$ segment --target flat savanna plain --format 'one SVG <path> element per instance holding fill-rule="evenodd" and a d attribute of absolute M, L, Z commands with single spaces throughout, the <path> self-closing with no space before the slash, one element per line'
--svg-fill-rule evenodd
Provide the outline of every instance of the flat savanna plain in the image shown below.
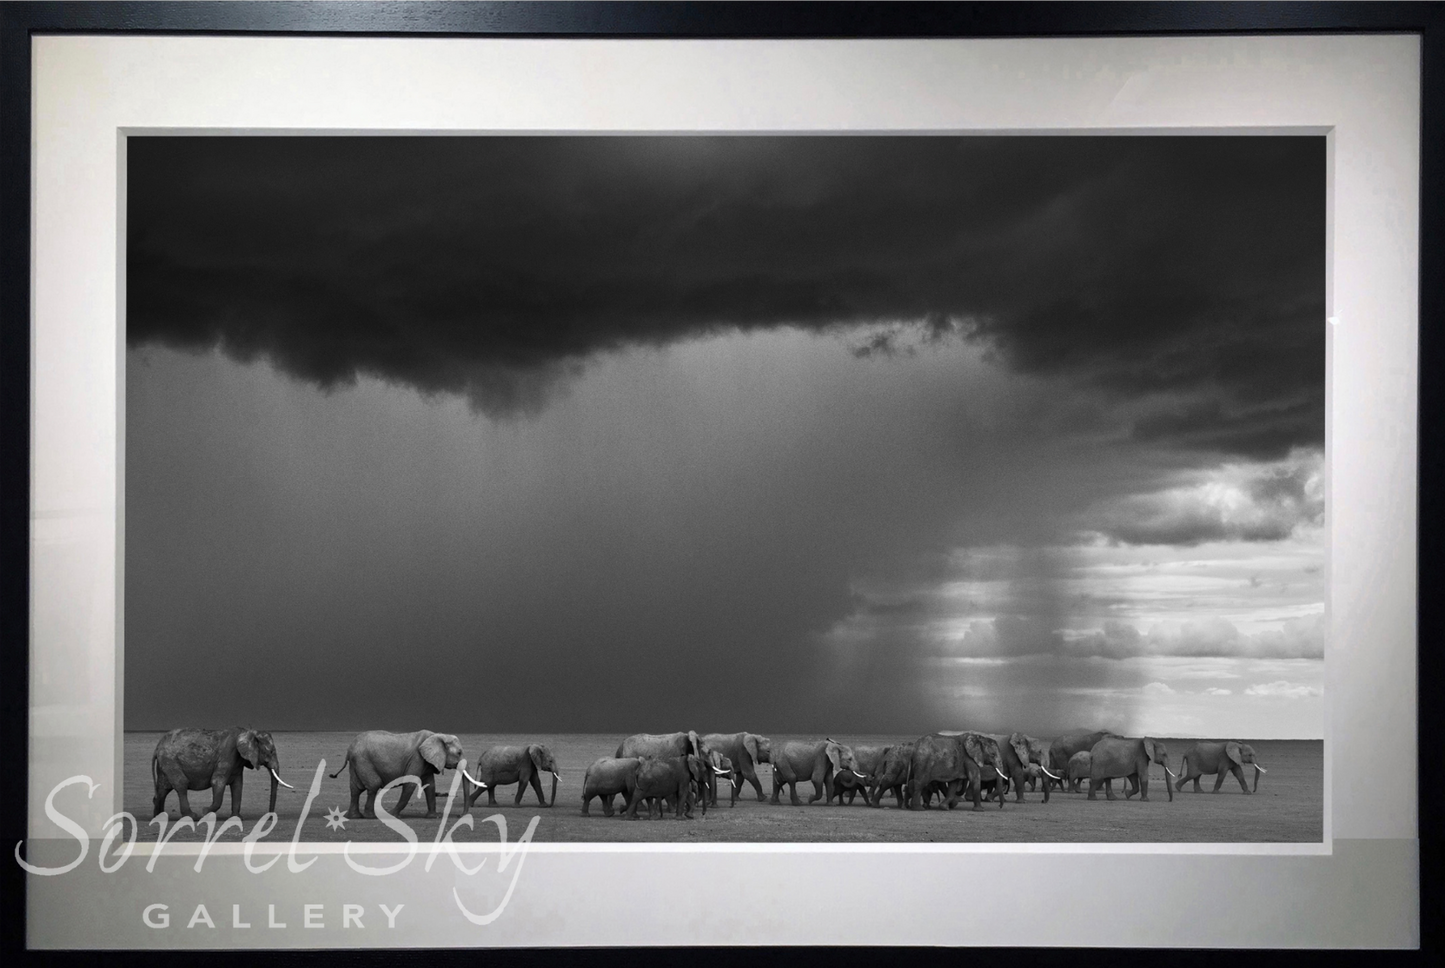
<path fill-rule="evenodd" d="M 498 828 L 482 819 L 497 812 L 506 818 L 508 840 L 515 840 L 535 815 L 542 818 L 532 838 L 538 842 L 1082 842 L 1316 842 L 1323 836 L 1323 745 L 1321 741 L 1251 741 L 1268 774 L 1260 779 L 1258 793 L 1246 796 L 1229 775 L 1217 795 L 1211 793 L 1214 777 L 1203 777 L 1198 795 L 1190 784 L 1168 801 L 1161 768 L 1154 767 L 1149 801 L 1088 799 L 1085 794 L 1054 793 L 1046 805 L 1040 791 L 1025 793 L 1024 803 L 988 804 L 976 813 L 968 801 L 954 809 L 900 810 L 887 795 L 882 808 L 867 808 L 860 797 L 851 805 L 806 804 L 812 783 L 797 786 L 802 806 L 790 806 L 786 787 L 777 806 L 757 802 L 753 789 L 745 784 L 735 807 L 729 807 L 725 784 L 719 785 L 719 805 L 688 820 L 606 818 L 594 798 L 590 816 L 581 816 L 581 787 L 586 768 L 598 757 L 612 755 L 623 737 L 603 734 L 459 735 L 469 762 L 486 746 L 544 743 L 552 749 L 561 773 L 555 806 L 541 807 L 530 788 L 517 806 L 515 785 L 498 789 L 496 807 L 481 795 L 473 806 L 474 829 L 456 828 L 454 840 L 498 841 Z M 284 778 L 298 789 L 278 791 L 277 810 L 280 820 L 266 840 L 290 841 L 320 760 L 326 759 L 326 774 L 337 770 L 355 733 L 348 732 L 274 732 Z M 344 771 L 335 780 L 325 775 L 301 834 L 302 842 L 379 842 L 403 840 L 380 820 L 347 820 L 343 829 L 328 829 L 326 813 L 349 806 L 349 777 Z M 160 825 L 150 825 L 153 790 L 150 763 L 160 732 L 125 733 L 124 808 L 140 820 L 140 840 L 155 840 Z M 244 830 L 250 832 L 268 804 L 269 776 L 247 770 L 242 799 Z M 424 819 L 425 802 L 415 793 L 400 817 L 425 844 L 435 836 L 440 819 Z M 838 736 L 833 738 L 852 745 L 909 741 L 916 736 Z M 1167 739 L 1172 769 L 1192 740 Z M 438 777 L 438 812 L 443 809 L 453 772 Z M 209 791 L 191 793 L 192 809 L 209 809 Z M 770 766 L 758 771 L 768 797 L 772 797 Z M 178 842 L 200 839 L 201 833 L 182 829 L 173 839 Z M 165 804 L 172 820 L 179 814 L 174 792 Z M 229 791 L 219 814 L 222 821 L 231 815 Z M 218 839 L 238 842 L 244 834 L 233 829 Z M 815 738 L 773 734 L 773 742 Z M 400 794 L 393 790 L 384 803 L 392 810 Z"/>

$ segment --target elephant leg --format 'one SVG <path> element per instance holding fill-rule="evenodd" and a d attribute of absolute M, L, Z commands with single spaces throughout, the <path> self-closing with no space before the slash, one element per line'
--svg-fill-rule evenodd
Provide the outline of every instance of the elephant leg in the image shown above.
<path fill-rule="evenodd" d="M 1250 794 L 1251 792 L 1245 780 L 1243 768 L 1235 766 L 1232 771 L 1239 783 L 1244 794 Z"/>
<path fill-rule="evenodd" d="M 394 811 L 394 816 L 399 816 L 405 808 L 411 797 L 413 790 L 412 784 L 407 784 L 401 785 L 401 793 L 400 798 Z"/>
<path fill-rule="evenodd" d="M 366 794 L 367 800 L 365 809 L 362 816 L 366 819 L 377 819 L 375 810 L 376 804 L 379 794 L 380 786 L 372 788 L 366 788 Z"/>
<path fill-rule="evenodd" d="M 973 810 L 982 810 L 981 795 L 982 777 L 981 772 L 976 766 L 968 769 L 966 779 L 960 780 L 959 794 L 963 794 L 965 790 L 964 783 L 970 784 L 972 788 L 972 798 L 974 805 Z M 950 796 L 949 804 L 951 809 L 958 802 L 959 796 L 952 795 L 952 784 L 949 784 L 948 789 Z"/>
<path fill-rule="evenodd" d="M 176 788 L 180 813 L 180 817 L 195 816 L 192 812 L 189 803 L 188 792 L 185 785 L 178 785 Z"/>
<path fill-rule="evenodd" d="M 212 795 L 212 801 L 209 813 L 215 813 L 218 817 L 228 785 L 225 781 L 225 777 L 213 777 L 211 789 Z"/>
<path fill-rule="evenodd" d="M 1212 792 L 1217 793 L 1219 792 L 1227 773 L 1221 769 L 1216 775 L 1216 780 Z"/>
<path fill-rule="evenodd" d="M 541 772 L 534 772 L 531 779 L 531 786 L 535 793 L 541 806 L 548 806 L 541 779 Z"/>
<path fill-rule="evenodd" d="M 766 799 L 762 785 L 755 770 L 750 767 L 744 774 L 744 779 L 751 783 L 752 787 L 755 789 L 758 802 L 762 802 Z M 741 783 L 737 784 L 740 790 Z"/>
<path fill-rule="evenodd" d="M 155 792 L 153 802 L 153 816 L 158 816 L 166 812 L 165 803 L 169 794 L 174 787 L 169 776 L 162 769 L 158 769 L 155 781 Z"/>
<path fill-rule="evenodd" d="M 361 788 L 353 776 L 350 791 L 350 806 L 345 816 L 349 819 L 360 819 L 363 815 L 359 804 Z"/>
<path fill-rule="evenodd" d="M 1202 774 L 1195 774 L 1193 778 L 1193 792 L 1198 793 L 1202 792 L 1200 781 Z"/>
<path fill-rule="evenodd" d="M 788 781 L 790 801 L 793 806 L 800 806 L 802 804 L 797 794 L 797 778 Z"/>
<path fill-rule="evenodd" d="M 1115 795 L 1112 788 L 1112 778 L 1105 780 L 1106 798 L 1110 801 L 1119 799 Z"/>
<path fill-rule="evenodd" d="M 437 816 L 436 805 L 435 775 L 429 775 L 421 788 L 426 804 L 427 808 L 425 818 L 433 818 Z"/>
<path fill-rule="evenodd" d="M 231 815 L 237 817 L 241 817 L 241 806 L 243 782 L 243 775 L 238 772 L 237 776 L 232 782 L 230 788 Z"/>
<path fill-rule="evenodd" d="M 813 779 L 812 783 L 814 790 L 814 794 L 808 799 L 808 804 L 811 805 L 824 797 L 826 787 L 824 781 L 817 779 Z M 832 799 L 832 795 L 831 791 L 827 791 L 827 804 L 831 805 Z"/>

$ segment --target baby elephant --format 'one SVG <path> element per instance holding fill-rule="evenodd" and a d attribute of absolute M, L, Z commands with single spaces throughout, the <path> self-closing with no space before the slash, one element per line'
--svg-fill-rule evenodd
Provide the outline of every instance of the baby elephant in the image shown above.
<path fill-rule="evenodd" d="M 584 788 L 582 796 L 582 815 L 589 815 L 590 800 L 595 797 L 600 800 L 605 816 L 613 817 L 613 797 L 620 794 L 623 798 L 623 813 L 628 812 L 635 794 L 638 770 L 642 760 L 637 757 L 601 757 L 589 766 L 584 777 Z"/>
<path fill-rule="evenodd" d="M 1237 779 L 1243 792 L 1247 794 L 1257 791 L 1259 775 L 1268 772 L 1258 764 L 1253 748 L 1249 745 L 1235 741 L 1222 742 L 1200 742 L 1188 749 L 1181 758 L 1182 767 L 1175 789 L 1182 791 L 1186 782 L 1192 781 L 1194 792 L 1201 792 L 1199 778 L 1203 775 L 1216 774 L 1216 781 L 1212 792 L 1218 793 L 1226 775 L 1231 773 Z M 1244 771 L 1246 765 L 1253 766 L 1255 771 L 1253 790 L 1246 785 Z"/>
<path fill-rule="evenodd" d="M 701 798 L 694 795 L 694 789 L 706 790 L 709 765 L 700 758 L 692 754 L 685 756 L 655 758 L 649 757 L 643 758 L 638 768 L 635 791 L 627 813 L 630 819 L 637 819 L 637 809 L 640 802 L 648 801 L 648 818 L 652 817 L 652 800 L 659 801 L 659 820 L 662 816 L 662 804 L 672 805 L 676 819 L 692 818 L 692 805 Z M 705 815 L 706 804 L 703 800 L 702 804 Z"/>
<path fill-rule="evenodd" d="M 496 806 L 495 789 L 498 785 L 518 784 L 514 804 L 520 806 L 526 789 L 530 785 L 542 806 L 551 806 L 555 801 L 557 784 L 559 777 L 556 762 L 550 749 L 541 743 L 527 746 L 493 746 L 479 754 L 475 771 L 484 787 L 472 790 L 467 796 L 467 805 L 469 809 L 484 788 L 488 795 L 488 806 Z M 541 776 L 550 772 L 552 779 L 550 800 L 543 792 Z"/>
<path fill-rule="evenodd" d="M 1087 751 L 1082 751 L 1075 754 L 1069 761 L 1066 771 L 1066 781 L 1070 792 L 1082 793 L 1081 783 L 1088 780 L 1091 772 L 1091 753 Z M 1132 776 L 1126 780 L 1126 798 L 1130 798 L 1137 793 L 1139 788 L 1137 778 Z M 1112 793 L 1112 779 L 1105 781 L 1106 794 Z"/>

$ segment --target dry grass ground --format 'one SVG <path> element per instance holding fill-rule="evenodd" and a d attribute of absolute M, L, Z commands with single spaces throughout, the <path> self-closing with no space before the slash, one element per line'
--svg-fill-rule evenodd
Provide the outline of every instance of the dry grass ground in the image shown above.
<path fill-rule="evenodd" d="M 633 821 L 604 817 L 594 799 L 589 818 L 580 814 L 580 790 L 585 769 L 595 758 L 613 753 L 621 736 L 577 734 L 519 736 L 462 734 L 461 739 L 469 759 L 486 745 L 543 742 L 552 748 L 562 774 L 555 806 L 541 808 L 529 789 L 521 806 L 514 806 L 515 787 L 501 788 L 494 809 L 481 797 L 472 810 L 476 828 L 456 830 L 455 840 L 497 840 L 496 827 L 480 819 L 496 812 L 506 817 L 511 840 L 537 815 L 542 818 L 533 838 L 538 841 L 609 842 L 813 842 L 1320 842 L 1323 828 L 1323 749 L 1320 741 L 1251 741 L 1269 774 L 1261 779 L 1258 794 L 1244 796 L 1231 776 L 1215 796 L 1212 777 L 1201 781 L 1204 792 L 1196 795 L 1189 785 L 1170 802 L 1164 793 L 1162 769 L 1151 783 L 1150 802 L 1089 800 L 1082 794 L 1055 794 L 1047 805 L 1039 792 L 1025 794 L 1024 803 L 992 804 L 975 813 L 967 803 L 954 810 L 897 810 L 889 797 L 881 810 L 863 806 L 789 805 L 785 789 L 779 806 L 758 802 L 749 786 L 732 809 L 720 794 L 720 806 L 690 820 Z M 281 820 L 267 840 L 290 840 L 319 760 L 326 759 L 326 772 L 336 771 L 354 734 L 348 733 L 274 733 L 285 777 L 298 791 L 280 790 L 276 808 Z M 345 772 L 333 780 L 326 776 L 303 829 L 302 841 L 400 841 L 381 821 L 347 821 L 344 831 L 327 829 L 326 811 L 349 804 L 348 780 Z M 140 839 L 154 839 L 158 828 L 149 826 L 152 792 L 150 761 L 159 733 L 125 734 L 124 807 L 141 821 Z M 247 772 L 241 811 L 248 832 L 265 808 L 270 784 L 260 775 Z M 436 834 L 438 819 L 423 819 L 424 806 L 415 795 L 401 817 L 425 844 Z M 840 736 L 834 738 L 851 743 L 899 741 L 916 737 Z M 1169 740 L 1172 765 L 1191 741 Z M 193 794 L 193 807 L 208 808 L 207 793 Z M 439 785 L 439 810 L 452 774 L 448 772 Z M 166 804 L 172 819 L 179 814 L 174 793 Z M 811 796 L 811 783 L 799 786 L 800 800 Z M 764 766 L 762 778 L 769 797 L 771 778 Z M 183 830 L 176 840 L 193 840 L 198 835 Z M 220 817 L 231 813 L 228 793 Z M 241 834 L 231 830 L 223 840 L 239 840 Z"/>

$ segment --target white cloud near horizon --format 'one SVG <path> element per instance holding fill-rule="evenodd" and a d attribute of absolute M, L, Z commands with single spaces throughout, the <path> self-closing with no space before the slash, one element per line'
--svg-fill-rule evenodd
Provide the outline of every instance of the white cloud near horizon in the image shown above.
<path fill-rule="evenodd" d="M 1218 467 L 1190 472 L 1181 484 L 1150 493 L 1129 495 L 1102 508 L 1091 530 L 1101 540 L 1132 545 L 1196 546 L 1208 542 L 1231 541 L 1256 542 L 1281 541 L 1303 530 L 1318 530 L 1324 523 L 1324 487 L 1323 452 L 1315 449 L 1296 449 L 1284 460 L 1265 463 L 1228 463 Z"/>

